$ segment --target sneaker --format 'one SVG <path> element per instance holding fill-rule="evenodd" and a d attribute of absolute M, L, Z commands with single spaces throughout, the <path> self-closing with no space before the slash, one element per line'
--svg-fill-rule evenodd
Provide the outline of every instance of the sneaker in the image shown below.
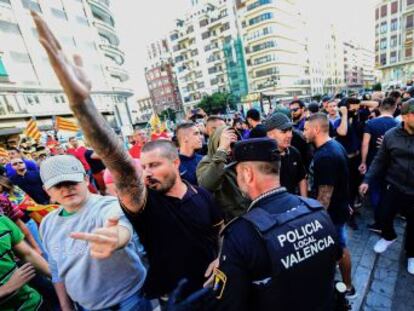
<path fill-rule="evenodd" d="M 409 274 L 414 275 L 414 257 L 412 258 L 408 258 L 408 262 L 407 269 L 408 273 L 411 273 Z"/>
<path fill-rule="evenodd" d="M 387 250 L 388 247 L 394 243 L 397 239 L 392 240 L 390 241 L 382 238 L 375 244 L 374 249 L 374 251 L 379 254 L 382 253 Z"/>
<path fill-rule="evenodd" d="M 382 232 L 382 231 L 379 225 L 375 223 L 371 224 L 367 226 L 369 231 L 370 231 L 381 234 Z"/>
<path fill-rule="evenodd" d="M 346 290 L 345 297 L 350 300 L 353 299 L 354 299 L 358 296 L 356 292 L 356 290 L 354 286 L 350 287 L 352 288 Z"/>

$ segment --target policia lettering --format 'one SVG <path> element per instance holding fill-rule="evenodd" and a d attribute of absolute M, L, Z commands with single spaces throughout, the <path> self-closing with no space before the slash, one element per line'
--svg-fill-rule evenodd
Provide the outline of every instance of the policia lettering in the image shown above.
<path fill-rule="evenodd" d="M 294 265 L 299 263 L 311 257 L 327 248 L 335 243 L 333 238 L 329 235 L 319 239 L 316 238 L 314 234 L 320 230 L 324 229 L 322 225 L 317 219 L 298 228 L 276 236 L 282 249 L 287 242 L 294 247 L 295 253 L 291 253 L 282 258 L 281 257 L 281 262 L 286 269 L 290 268 Z"/>

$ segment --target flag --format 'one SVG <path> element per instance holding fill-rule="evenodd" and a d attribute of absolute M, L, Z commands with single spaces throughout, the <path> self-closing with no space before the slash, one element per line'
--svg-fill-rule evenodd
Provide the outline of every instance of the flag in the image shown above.
<path fill-rule="evenodd" d="M 0 157 L 2 158 L 6 158 L 8 157 L 8 153 L 4 148 L 0 147 Z"/>
<path fill-rule="evenodd" d="M 153 131 L 158 127 L 162 126 L 161 125 L 161 121 L 157 114 L 155 113 L 153 113 L 149 121 L 149 125 L 150 124 Z"/>
<path fill-rule="evenodd" d="M 80 129 L 76 123 L 69 120 L 65 119 L 61 117 L 56 117 L 56 129 L 59 130 L 75 132 L 78 132 Z"/>
<path fill-rule="evenodd" d="M 30 119 L 32 120 L 29 120 L 26 126 L 24 133 L 27 137 L 33 138 L 35 140 L 39 140 L 41 137 L 41 133 L 39 129 L 35 120 L 34 119 Z"/>

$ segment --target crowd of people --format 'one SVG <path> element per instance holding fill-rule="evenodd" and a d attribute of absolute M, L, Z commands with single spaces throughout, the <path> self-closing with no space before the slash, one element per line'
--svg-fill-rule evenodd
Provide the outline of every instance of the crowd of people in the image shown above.
<path fill-rule="evenodd" d="M 41 17 L 33 13 L 41 42 L 47 52 L 53 68 L 69 99 L 70 106 L 83 131 L 85 141 L 72 137 L 65 144 L 52 140 L 33 158 L 24 153 L 29 141 L 8 148 L 8 155 L 2 158 L 2 174 L 0 178 L 0 253 L 0 310 L 152 310 L 156 304 L 163 310 L 338 310 L 335 290 L 341 293 L 349 300 L 359 295 L 353 284 L 351 255 L 347 243 L 347 230 L 357 230 L 361 208 L 371 208 L 373 217 L 369 229 L 380 235 L 373 251 L 382 253 L 398 239 L 392 222 L 398 215 L 406 220 L 405 246 L 408 272 L 414 275 L 414 87 L 360 96 L 356 94 L 326 96 L 319 102 L 306 103 L 298 99 L 285 104 L 276 104 L 266 116 L 252 108 L 244 115 L 238 112 L 230 119 L 217 115 L 208 115 L 201 109 L 192 110 L 184 121 L 177 123 L 172 133 L 139 129 L 123 143 L 97 111 L 90 98 L 90 84 L 81 70 L 81 59 L 76 55 L 73 65 L 64 55 L 59 44 Z M 341 286 L 334 286 L 337 265 L 342 277 Z"/>

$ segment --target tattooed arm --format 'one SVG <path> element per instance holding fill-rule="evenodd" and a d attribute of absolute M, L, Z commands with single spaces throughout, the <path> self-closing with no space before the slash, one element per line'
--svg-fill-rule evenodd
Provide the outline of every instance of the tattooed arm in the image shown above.
<path fill-rule="evenodd" d="M 329 185 L 320 185 L 318 188 L 318 194 L 317 199 L 325 208 L 327 210 L 329 206 L 331 199 L 333 193 L 334 187 Z"/>
<path fill-rule="evenodd" d="M 47 25 L 37 13 L 31 12 L 39 34 L 39 39 L 47 53 L 51 64 L 69 100 L 70 107 L 78 121 L 88 141 L 110 171 L 113 176 L 119 197 L 124 206 L 130 211 L 134 213 L 139 212 L 145 203 L 146 195 L 146 189 L 142 177 L 141 171 L 137 171 L 133 162 L 129 155 L 124 149 L 122 142 L 115 134 L 103 117 L 94 106 L 90 97 L 91 84 L 82 70 L 82 59 L 78 56 L 74 56 L 74 65 L 67 59 L 60 45 Z"/>

